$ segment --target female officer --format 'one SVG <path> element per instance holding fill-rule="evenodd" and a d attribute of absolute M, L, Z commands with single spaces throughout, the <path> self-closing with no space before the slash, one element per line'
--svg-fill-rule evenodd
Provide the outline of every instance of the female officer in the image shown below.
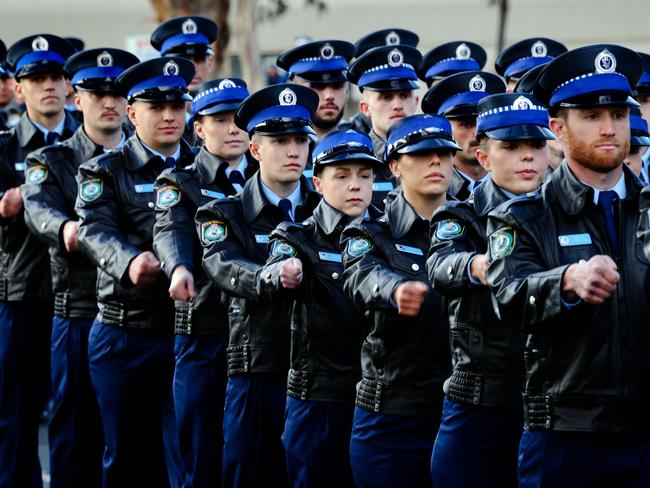
<path fill-rule="evenodd" d="M 447 344 L 448 327 L 439 296 L 431 289 L 426 276 L 425 261 L 429 245 L 429 221 L 435 210 L 445 202 L 452 169 L 452 157 L 459 148 L 452 139 L 450 123 L 439 116 L 415 115 L 403 119 L 389 128 L 385 157 L 394 176 L 400 180 L 401 188 L 380 219 L 349 226 L 342 234 L 343 259 L 345 266 L 345 291 L 370 320 L 370 329 L 362 345 L 361 358 L 362 378 L 358 386 L 350 449 L 352 468 L 357 486 L 431 487 L 429 460 L 440 420 L 443 381 L 448 376 L 450 360 Z"/>

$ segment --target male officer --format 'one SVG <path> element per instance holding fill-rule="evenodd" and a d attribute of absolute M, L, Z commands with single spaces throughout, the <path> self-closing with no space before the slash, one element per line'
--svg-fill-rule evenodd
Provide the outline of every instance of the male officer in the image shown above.
<path fill-rule="evenodd" d="M 424 55 L 423 61 L 418 74 L 420 78 L 426 82 L 428 87 L 430 87 L 441 79 L 447 76 L 465 71 L 474 71 L 483 69 L 487 58 L 487 54 L 481 46 L 475 43 L 461 40 L 462 41 L 454 41 L 443 44 L 434 48 Z"/>
<path fill-rule="evenodd" d="M 187 87 L 194 73 L 194 66 L 187 59 L 172 57 L 154 59 L 134 65 L 119 76 L 116 82 L 118 90 L 128 100 L 127 112 L 136 132 L 120 149 L 92 159 L 79 168 L 79 187 L 76 208 L 80 218 L 79 247 L 98 267 L 97 295 L 99 312 L 92 326 L 89 338 L 89 356 L 91 381 L 98 400 L 105 436 L 105 448 L 103 462 L 103 487 L 155 486 L 179 486 L 183 472 L 181 465 L 172 399 L 174 303 L 169 299 L 167 279 L 160 273 L 162 265 L 152 251 L 152 238 L 154 222 L 154 181 L 165 167 L 185 166 L 193 161 L 194 153 L 181 140 L 184 124 L 185 104 L 189 97 Z"/>
<path fill-rule="evenodd" d="M 513 200 L 490 213 L 488 224 L 489 245 L 487 279 L 504 320 L 515 320 L 529 333 L 524 350 L 527 373 L 524 391 L 525 430 L 519 446 L 519 487 L 546 486 L 648 486 L 650 469 L 650 364 L 646 358 L 650 342 L 646 320 L 650 313 L 646 292 L 650 269 L 636 232 L 639 221 L 639 193 L 642 185 L 623 163 L 629 148 L 630 131 L 628 98 L 641 73 L 640 60 L 634 51 L 615 45 L 592 45 L 569 51 L 549 63 L 539 77 L 535 93 L 537 99 L 550 107 L 552 132 L 563 142 L 566 159 L 537 194 Z"/>
<path fill-rule="evenodd" d="M 289 79 L 295 83 L 307 86 L 318 93 L 320 102 L 317 110 L 313 118 L 313 125 L 317 136 L 321 138 L 336 127 L 342 119 L 348 95 L 347 76 L 348 64 L 354 54 L 355 46 L 348 42 L 337 40 L 326 40 L 306 43 L 283 52 L 277 59 L 276 64 L 288 73 Z"/>
<path fill-rule="evenodd" d="M 547 63 L 567 50 L 566 46 L 559 42 L 548 38 L 529 38 L 514 43 L 503 49 L 498 55 L 495 61 L 495 68 L 498 74 L 505 78 L 507 85 L 506 92 L 512 92 L 518 80 L 529 70 L 541 64 Z"/>
<path fill-rule="evenodd" d="M 224 401 L 226 382 L 226 353 L 228 326 L 227 311 L 221 302 L 221 293 L 204 272 L 201 265 L 202 248 L 194 228 L 194 218 L 197 208 L 215 199 L 238 193 L 244 184 L 245 176 L 251 177 L 258 168 L 254 160 L 247 161 L 245 154 L 249 144 L 248 134 L 234 124 L 234 112 L 248 93 L 244 80 L 233 78 L 213 80 L 200 86 L 192 104 L 192 109 L 195 131 L 204 143 L 193 164 L 185 168 L 174 168 L 164 171 L 156 181 L 156 224 L 154 228 L 154 248 L 171 283 L 169 290 L 171 298 L 176 299 L 175 342 L 174 402 L 179 432 L 179 443 L 187 471 L 185 480 L 189 487 L 220 487 L 223 439 L 222 430 Z"/>
<path fill-rule="evenodd" d="M 12 45 L 7 54 L 7 65 L 17 79 L 16 92 L 24 97 L 27 109 L 14 129 L 0 135 L 0 312 L 0 471 L 0 487 L 41 486 L 41 472 L 38 456 L 38 420 L 45 405 L 49 382 L 49 354 L 51 315 L 51 285 L 46 246 L 25 226 L 20 186 L 24 182 L 25 156 L 38 148 L 69 137 L 77 127 L 76 122 L 64 111 L 65 83 L 63 68 L 66 59 L 72 52 L 71 46 L 61 38 L 45 34 L 25 38 Z"/>
<path fill-rule="evenodd" d="M 435 114 L 443 116 L 449 120 L 452 127 L 453 137 L 456 142 L 462 149 L 454 155 L 454 167 L 452 173 L 452 180 L 448 190 L 449 194 L 460 200 L 464 200 L 469 197 L 474 188 L 488 178 L 489 174 L 479 163 L 476 156 L 478 141 L 476 137 L 476 106 L 481 99 L 490 94 L 505 92 L 505 84 L 498 76 L 484 71 L 467 71 L 446 77 L 434 85 L 425 95 L 422 101 L 422 112 L 429 114 Z"/>
<path fill-rule="evenodd" d="M 362 93 L 363 98 L 359 105 L 361 112 L 370 118 L 373 127 L 368 136 L 372 139 L 375 157 L 384 161 L 384 152 L 387 131 L 391 125 L 407 116 L 415 114 L 419 101 L 415 91 L 419 86 L 416 73 L 421 63 L 422 57 L 417 49 L 404 45 L 393 45 L 370 49 L 353 62 L 348 73 L 349 80 L 358 86 Z M 373 188 L 373 204 L 383 210 L 387 194 L 394 188 L 389 169 L 385 167 L 376 172 Z"/>
<path fill-rule="evenodd" d="M 635 99 L 640 105 L 641 115 L 646 121 L 650 121 L 650 55 L 645 53 L 636 53 L 640 56 L 642 64 L 642 74 L 633 91 L 633 95 Z M 643 155 L 642 160 L 642 174 L 648 175 L 650 172 L 650 149 L 647 149 Z M 646 176 L 646 183 L 650 182 L 650 179 Z"/>
<path fill-rule="evenodd" d="M 644 185 L 648 185 L 648 176 L 647 169 L 643 164 L 643 157 L 645 153 L 650 145 L 650 135 L 648 131 L 648 124 L 646 120 L 641 117 L 640 107 L 636 106 L 630 106 L 630 127 L 631 131 L 630 144 L 630 149 L 625 162 L 630 168 L 639 178 Z"/>
<path fill-rule="evenodd" d="M 49 246 L 53 289 L 55 297 L 51 355 L 53 400 L 49 423 L 50 468 L 52 486 L 96 486 L 101 484 L 101 458 L 103 447 L 103 437 L 98 408 L 90 382 L 88 367 L 88 334 L 97 311 L 95 290 L 96 268 L 77 248 L 78 218 L 74 210 L 77 193 L 75 179 L 79 165 L 119 146 L 126 140 L 122 128 L 126 110 L 126 100 L 115 91 L 114 81 L 125 69 L 139 62 L 135 56 L 123 50 L 103 48 L 77 53 L 68 60 L 64 68 L 75 89 L 75 101 L 85 120 L 71 138 L 58 145 L 45 147 L 29 155 L 26 161 L 26 182 L 21 188 L 25 210 L 25 220 L 30 229 Z"/>
<path fill-rule="evenodd" d="M 250 153 L 259 161 L 260 170 L 246 185 L 238 196 L 210 203 L 198 210 L 196 218 L 197 228 L 204 248 L 203 267 L 218 287 L 230 297 L 229 308 L 228 380 L 224 416 L 224 442 L 223 481 L 225 486 L 287 486 L 287 476 L 281 437 L 284 425 L 286 390 L 286 375 L 289 368 L 290 309 L 284 302 L 263 300 L 256 291 L 258 275 L 268 256 L 267 246 L 270 232 L 284 220 L 299 222 L 310 216 L 318 201 L 305 178 L 301 176 L 307 162 L 309 151 L 309 134 L 313 134 L 310 121 L 319 104 L 318 95 L 309 88 L 294 84 L 278 84 L 263 89 L 248 97 L 237 110 L 235 118 L 237 125 L 251 135 Z"/>

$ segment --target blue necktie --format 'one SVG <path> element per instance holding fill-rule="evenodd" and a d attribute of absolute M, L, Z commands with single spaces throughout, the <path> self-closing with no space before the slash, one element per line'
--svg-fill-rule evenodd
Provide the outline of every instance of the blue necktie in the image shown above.
<path fill-rule="evenodd" d="M 57 141 L 60 135 L 56 132 L 48 132 L 46 136 L 46 144 L 49 145 L 54 145 Z"/>
<path fill-rule="evenodd" d="M 244 186 L 246 182 L 242 174 L 237 170 L 232 170 L 229 176 L 229 180 L 231 184 L 238 184 L 243 187 Z"/>
<path fill-rule="evenodd" d="M 293 222 L 293 218 L 292 220 L 291 215 L 292 204 L 290 200 L 286 199 L 282 199 L 278 202 L 278 206 L 284 213 L 285 217 L 285 221 L 292 222 Z"/>
<path fill-rule="evenodd" d="M 175 158 L 171 157 L 166 157 L 164 161 L 166 166 L 169 168 L 172 168 L 176 166 L 176 162 Z"/>
<path fill-rule="evenodd" d="M 599 192 L 598 200 L 598 204 L 602 209 L 605 219 L 606 227 L 611 245 L 616 255 L 619 255 L 619 242 L 617 232 L 617 227 L 614 210 L 614 201 L 618 200 L 618 194 L 612 190 L 604 191 Z"/>

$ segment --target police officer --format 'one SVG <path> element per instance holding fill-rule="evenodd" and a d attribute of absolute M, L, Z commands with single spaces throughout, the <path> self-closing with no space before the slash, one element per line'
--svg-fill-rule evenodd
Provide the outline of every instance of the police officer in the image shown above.
<path fill-rule="evenodd" d="M 98 486 L 101 482 L 101 459 L 103 448 L 103 436 L 97 403 L 91 386 L 88 368 L 88 335 L 97 310 L 95 289 L 96 269 L 93 263 L 78 251 L 78 220 L 74 207 L 77 194 L 75 177 L 79 166 L 88 160 L 120 146 L 125 140 L 122 125 L 126 112 L 126 100 L 116 92 L 114 82 L 118 75 L 139 61 L 134 55 L 122 50 L 102 48 L 78 53 L 69 58 L 64 68 L 71 78 L 76 91 L 75 100 L 79 108 L 85 115 L 83 124 L 72 137 L 57 145 L 44 147 L 30 154 L 26 160 L 26 182 L 21 188 L 25 211 L 25 220 L 30 229 L 49 246 L 53 290 L 55 294 L 51 357 L 53 397 L 49 423 L 50 472 L 53 486 Z"/>
<path fill-rule="evenodd" d="M 204 141 L 203 147 L 190 167 L 166 169 L 156 180 L 156 223 L 154 229 L 154 248 L 171 283 L 169 290 L 171 298 L 176 299 L 175 342 L 174 402 L 179 432 L 179 444 L 187 471 L 185 482 L 192 487 L 220 487 L 223 439 L 222 430 L 224 400 L 226 381 L 226 354 L 228 323 L 227 312 L 221 302 L 221 294 L 204 272 L 201 265 L 202 248 L 194 229 L 194 217 L 198 207 L 215 199 L 237 193 L 236 184 L 226 176 L 238 173 L 242 181 L 245 175 L 230 167 L 232 163 L 247 165 L 245 174 L 250 175 L 257 167 L 253 160 L 246 162 L 245 153 L 248 148 L 248 134 L 234 125 L 234 111 L 249 93 L 242 79 L 215 79 L 200 86 L 192 104 L 193 118 L 197 133 Z"/>
<path fill-rule="evenodd" d="M 489 174 L 479 163 L 476 157 L 476 151 L 478 144 L 476 137 L 476 105 L 481 99 L 490 94 L 505 92 L 505 84 L 498 76 L 484 71 L 467 71 L 446 77 L 435 84 L 424 96 L 422 102 L 422 112 L 429 114 L 435 114 L 446 117 L 451 124 L 454 140 L 462 149 L 455 154 L 451 183 L 449 189 L 449 194 L 460 200 L 466 200 L 477 185 L 489 178 Z"/>
<path fill-rule="evenodd" d="M 92 159 L 79 168 L 79 187 L 76 208 L 80 218 L 79 247 L 98 268 L 97 293 L 99 312 L 92 326 L 89 338 L 89 356 L 91 381 L 99 403 L 106 443 L 103 462 L 103 487 L 145 486 L 179 486 L 183 472 L 181 464 L 172 398 L 174 304 L 168 297 L 168 283 L 161 271 L 161 263 L 152 251 L 154 219 L 154 181 L 166 167 L 185 166 L 192 162 L 194 154 L 181 140 L 184 124 L 185 104 L 189 97 L 187 87 L 194 73 L 193 65 L 185 59 L 173 57 L 154 59 L 134 65 L 119 76 L 116 82 L 118 90 L 128 101 L 127 113 L 136 131 L 120 149 Z"/>
<path fill-rule="evenodd" d="M 432 246 L 427 266 L 433 288 L 448 299 L 453 372 L 446 386 L 446 395 L 441 424 L 433 451 L 431 466 L 434 485 L 441 488 L 454 486 L 489 487 L 517 487 L 517 451 L 523 425 L 521 398 L 524 374 L 522 337 L 517 322 L 502 322 L 493 309 L 491 293 L 486 284 L 487 256 L 487 238 L 486 229 L 488 213 L 503 203 L 518 195 L 536 191 L 544 180 L 548 159 L 546 140 L 554 137 L 550 130 L 547 110 L 529 95 L 513 94 L 495 94 L 483 98 L 478 104 L 477 132 L 479 144 L 478 159 L 492 177 L 477 188 L 466 202 L 451 201 L 437 211 L 432 220 Z"/>
<path fill-rule="evenodd" d="M 235 123 L 251 135 L 251 153 L 260 163 L 260 171 L 248 181 L 238 196 L 212 202 L 199 209 L 196 216 L 197 228 L 204 248 L 203 267 L 218 287 L 230 297 L 229 306 L 228 382 L 225 401 L 223 479 L 224 486 L 283 486 L 288 484 L 281 437 L 283 429 L 286 392 L 286 374 L 289 368 L 289 331 L 290 317 L 287 303 L 263 300 L 255 289 L 259 273 L 268 256 L 267 247 L 270 232 L 282 221 L 301 221 L 310 216 L 318 201 L 317 194 L 310 191 L 308 181 L 301 176 L 307 162 L 309 151 L 309 134 L 314 134 L 309 122 L 319 103 L 318 95 L 309 88 L 294 84 L 278 84 L 262 89 L 244 100 L 236 112 Z"/>
<path fill-rule="evenodd" d="M 355 49 L 353 44 L 345 41 L 335 40 L 325 40 L 306 43 L 283 52 L 277 59 L 276 64 L 287 72 L 290 80 L 296 83 L 307 86 L 317 92 L 319 96 L 319 106 L 313 118 L 313 124 L 316 135 L 320 138 L 337 127 L 343 116 L 344 110 L 348 95 L 347 76 L 348 63 L 352 58 Z"/>
<path fill-rule="evenodd" d="M 469 41 L 459 40 L 445 43 L 434 48 L 424 55 L 422 64 L 418 72 L 419 78 L 425 81 L 428 87 L 430 87 L 441 79 L 447 76 L 465 71 L 474 71 L 483 69 L 487 58 L 487 54 L 481 46 L 475 43 Z"/>
<path fill-rule="evenodd" d="M 291 366 L 288 378 L 286 419 L 283 437 L 290 482 L 296 487 L 354 486 L 349 455 L 349 449 L 356 385 L 360 379 L 359 354 L 363 338 L 362 330 L 356 308 L 343 293 L 343 267 L 339 245 L 341 231 L 349 223 L 379 216 L 379 211 L 369 206 L 372 194 L 373 168 L 384 165 L 372 155 L 372 145 L 368 136 L 352 131 L 339 130 L 328 134 L 314 149 L 314 185 L 323 198 L 311 217 L 301 225 L 285 222 L 271 233 L 270 257 L 261 272 L 258 287 L 264 297 L 280 299 L 284 296 L 292 297 Z"/>
<path fill-rule="evenodd" d="M 421 54 L 413 47 L 398 44 L 371 49 L 354 61 L 349 70 L 349 80 L 358 86 L 362 92 L 363 98 L 359 106 L 362 113 L 369 117 L 372 123 L 372 129 L 369 134 L 373 144 L 374 155 L 383 161 L 387 130 L 391 125 L 407 116 L 415 114 L 419 101 L 415 91 L 419 86 L 416 72 L 422 60 Z M 388 194 L 394 187 L 389 169 L 386 167 L 376 172 L 373 188 L 373 204 L 383 209 Z"/>
<path fill-rule="evenodd" d="M 387 160 L 393 173 L 401 181 L 401 188 L 381 218 L 346 227 L 342 236 L 343 259 L 345 267 L 344 290 L 371 322 L 361 350 L 362 379 L 358 386 L 350 449 L 352 468 L 357 486 L 431 487 L 430 464 L 432 448 L 439 424 L 443 398 L 442 385 L 450 370 L 450 359 L 447 344 L 448 328 L 440 297 L 431 289 L 426 276 L 425 260 L 430 241 L 429 220 L 436 208 L 444 203 L 452 169 L 452 154 L 459 147 L 453 142 L 449 123 L 441 117 L 417 114 L 396 122 L 388 131 Z"/>
<path fill-rule="evenodd" d="M 357 58 L 369 50 L 378 47 L 384 46 L 407 45 L 416 48 L 419 41 L 419 36 L 411 30 L 388 28 L 372 32 L 364 36 L 355 43 L 355 48 L 354 57 Z M 372 130 L 372 124 L 369 117 L 360 111 L 348 120 L 343 122 L 340 128 L 350 129 L 367 134 Z M 382 155 L 377 159 L 382 159 Z"/>
<path fill-rule="evenodd" d="M 38 456 L 38 423 L 49 393 L 49 357 L 51 314 L 51 284 L 46 247 L 25 225 L 20 186 L 25 180 L 25 158 L 31 152 L 43 146 L 69 137 L 77 127 L 76 122 L 64 112 L 65 84 L 63 66 L 72 49 L 68 43 L 56 36 L 43 34 L 26 37 L 12 45 L 7 54 L 7 66 L 15 75 L 17 81 L 16 92 L 24 97 L 27 108 L 16 127 L 0 135 L 0 369 L 2 376 L 0 383 L 0 425 L 4 426 L 0 441 L 0 487 L 29 486 L 41 486 L 41 471 Z"/>
<path fill-rule="evenodd" d="M 642 74 L 633 90 L 633 95 L 635 99 L 640 105 L 641 115 L 646 121 L 650 121 L 650 55 L 645 53 L 638 52 L 637 54 L 640 56 L 642 64 Z M 648 175 L 650 172 L 650 150 L 646 150 L 642 158 L 643 169 L 642 174 Z M 645 182 L 649 184 L 650 180 L 647 175 Z"/>
<path fill-rule="evenodd" d="M 524 392 L 525 429 L 519 447 L 519 486 L 647 486 L 650 464 L 650 424 L 647 413 L 650 402 L 650 370 L 647 356 L 650 340 L 647 332 L 648 302 L 643 294 L 650 276 L 650 270 L 635 231 L 639 222 L 639 181 L 623 163 L 628 150 L 630 133 L 628 99 L 641 72 L 639 57 L 632 51 L 616 45 L 593 45 L 572 50 L 551 61 L 541 73 L 535 92 L 535 97 L 550 108 L 552 130 L 564 146 L 566 158 L 539 195 L 511 200 L 489 214 L 488 282 L 495 295 L 502 319 L 517 321 L 529 333 L 524 350 L 527 374 Z"/>
<path fill-rule="evenodd" d="M 503 49 L 498 55 L 495 61 L 495 69 L 499 75 L 505 78 L 507 85 L 507 92 L 512 92 L 518 80 L 529 70 L 541 64 L 547 63 L 556 57 L 566 52 L 567 48 L 561 42 L 546 38 L 529 38 L 514 43 Z"/>
<path fill-rule="evenodd" d="M 631 132 L 630 143 L 630 149 L 625 162 L 630 168 L 644 184 L 648 184 L 649 180 L 648 177 L 647 168 L 643 164 L 643 156 L 645 152 L 650 145 L 650 134 L 648 131 L 648 123 L 641 115 L 640 107 L 636 106 L 630 106 L 630 128 Z"/>

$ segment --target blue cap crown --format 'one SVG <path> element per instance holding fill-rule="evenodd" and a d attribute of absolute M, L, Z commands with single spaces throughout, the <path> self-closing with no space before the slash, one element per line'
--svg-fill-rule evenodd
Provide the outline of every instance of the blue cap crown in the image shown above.
<path fill-rule="evenodd" d="M 242 101 L 250 95 L 246 84 L 243 80 L 235 78 L 225 78 L 208 82 L 202 85 L 199 88 L 192 102 L 192 115 L 206 115 L 219 112 L 235 110 Z"/>
<path fill-rule="evenodd" d="M 396 153 L 400 154 L 439 149 L 447 149 L 455 151 L 460 149 L 453 140 L 451 125 L 445 118 L 435 115 L 424 115 L 420 114 L 403 118 L 391 126 L 388 131 L 384 154 L 385 161 L 389 161 Z"/>
<path fill-rule="evenodd" d="M 549 115 L 547 109 L 536 101 L 531 95 L 511 93 L 491 95 L 485 98 L 478 104 L 478 111 L 476 131 L 478 135 L 486 133 L 492 138 L 497 139 L 553 139 L 549 126 Z"/>

